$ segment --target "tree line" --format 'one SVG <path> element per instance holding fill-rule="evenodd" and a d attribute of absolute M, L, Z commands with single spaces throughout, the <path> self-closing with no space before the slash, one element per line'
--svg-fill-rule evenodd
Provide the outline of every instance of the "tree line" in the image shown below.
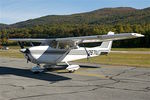
<path fill-rule="evenodd" d="M 132 32 L 139 33 L 145 35 L 145 37 L 143 38 L 133 39 L 129 40 L 115 41 L 113 45 L 113 47 L 142 47 L 146 48 L 150 47 L 150 24 L 122 24 L 110 25 L 86 24 L 53 24 L 49 25 L 38 25 L 30 27 L 20 28 L 9 28 L 1 29 L 0 32 L 0 45 L 15 45 L 18 43 L 14 42 L 8 41 L 9 38 L 54 38 L 69 37 L 84 36 L 97 35 L 101 35 L 106 34 L 110 31 L 112 31 L 116 33 L 121 33 Z"/>

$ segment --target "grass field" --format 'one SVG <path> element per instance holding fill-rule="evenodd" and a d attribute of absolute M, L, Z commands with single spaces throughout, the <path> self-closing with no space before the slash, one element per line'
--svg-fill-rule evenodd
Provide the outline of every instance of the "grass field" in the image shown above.
<path fill-rule="evenodd" d="M 105 64 L 120 65 L 134 66 L 139 67 L 150 67 L 150 54 L 140 54 L 124 53 L 111 53 L 106 56 L 104 55 L 105 56 L 100 56 L 92 58 L 91 57 L 89 61 L 88 61 L 85 59 L 76 61 L 79 62 L 85 62 L 96 63 Z M 15 46 L 17 47 L 10 47 L 10 49 L 8 50 L 0 50 L 0 56 L 3 57 L 19 58 L 24 58 L 22 53 L 19 52 L 19 47 Z M 118 51 L 150 51 L 150 48 L 114 48 L 111 50 Z"/>
<path fill-rule="evenodd" d="M 150 51 L 150 48 L 112 48 L 113 51 Z"/>
<path fill-rule="evenodd" d="M 106 56 L 105 55 L 92 58 L 91 57 L 89 61 L 86 59 L 80 60 L 76 62 L 87 62 L 94 63 L 105 64 L 120 65 L 134 66 L 137 67 L 150 67 L 150 54 L 132 54 L 128 53 L 130 54 L 116 53 L 111 53 Z"/>
<path fill-rule="evenodd" d="M 4 57 L 17 58 L 24 58 L 23 54 L 18 50 L 20 49 L 10 49 L 8 50 L 0 50 L 0 57 Z"/>

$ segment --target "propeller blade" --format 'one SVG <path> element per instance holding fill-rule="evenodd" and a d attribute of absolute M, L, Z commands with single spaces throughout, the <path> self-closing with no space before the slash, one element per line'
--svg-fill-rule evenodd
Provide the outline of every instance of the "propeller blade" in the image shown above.
<path fill-rule="evenodd" d="M 27 63 L 32 60 L 30 58 L 29 56 L 31 53 L 29 49 L 27 48 L 25 49 L 21 49 L 20 51 L 25 54 L 25 58 L 27 59 Z"/>
<path fill-rule="evenodd" d="M 26 56 L 27 62 L 28 64 L 30 60 L 31 61 L 27 53 Z"/>
<path fill-rule="evenodd" d="M 24 43 L 19 41 L 18 40 L 19 45 L 21 48 L 22 50 L 24 47 Z"/>
<path fill-rule="evenodd" d="M 27 47 L 25 53 L 28 54 L 30 54 L 30 51 Z"/>

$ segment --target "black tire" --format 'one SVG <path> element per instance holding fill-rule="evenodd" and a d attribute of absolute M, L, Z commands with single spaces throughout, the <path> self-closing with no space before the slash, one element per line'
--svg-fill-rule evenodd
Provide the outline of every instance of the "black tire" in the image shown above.
<path fill-rule="evenodd" d="M 69 73 L 74 73 L 75 71 L 74 69 L 73 71 L 69 71 Z"/>
<path fill-rule="evenodd" d="M 36 74 L 39 74 L 41 72 L 37 71 L 32 73 Z"/>

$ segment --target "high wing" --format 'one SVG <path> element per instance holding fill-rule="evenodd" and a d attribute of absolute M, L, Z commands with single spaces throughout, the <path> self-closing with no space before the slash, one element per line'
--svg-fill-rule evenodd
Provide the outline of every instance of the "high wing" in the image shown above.
<path fill-rule="evenodd" d="M 98 42 L 108 41 L 117 40 L 129 39 L 131 38 L 144 37 L 144 35 L 136 33 L 126 33 L 114 34 L 114 32 L 108 32 L 108 34 L 106 35 L 101 35 L 87 36 L 75 37 L 59 38 L 43 39 L 34 39 L 30 38 L 26 39 L 8 39 L 11 40 L 23 42 L 46 42 L 55 41 L 69 43 L 83 43 Z"/>

